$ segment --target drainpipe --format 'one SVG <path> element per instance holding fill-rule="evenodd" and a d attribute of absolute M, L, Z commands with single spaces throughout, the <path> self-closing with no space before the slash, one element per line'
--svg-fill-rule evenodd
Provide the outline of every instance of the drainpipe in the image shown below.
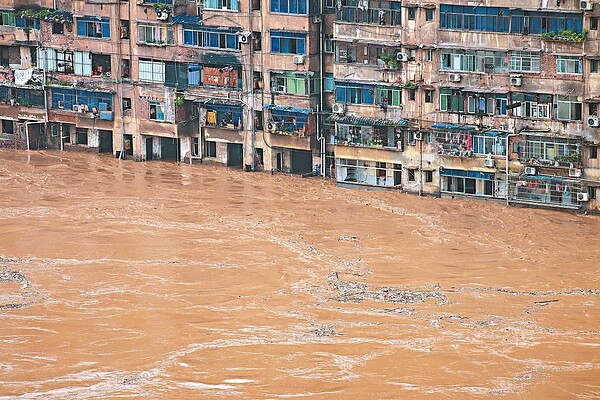
<path fill-rule="evenodd" d="M 321 177 L 325 179 L 326 161 L 326 140 L 323 131 L 322 120 L 322 113 L 324 106 L 324 85 L 325 87 L 324 76 L 325 63 L 324 56 L 324 39 L 325 41 L 324 29 L 325 25 L 324 20 L 325 15 L 324 0 L 319 0 L 319 11 L 320 21 L 318 25 L 319 33 L 319 69 L 320 85 L 319 102 L 317 106 L 317 138 L 320 142 L 321 170 Z"/>
<path fill-rule="evenodd" d="M 253 39 L 251 34 L 251 39 L 249 45 L 249 73 L 250 99 L 249 116 L 251 132 L 251 155 L 252 159 L 250 164 L 252 172 L 256 170 L 256 131 L 254 121 L 255 106 L 254 89 L 254 80 L 253 43 Z M 248 0 L 248 15 L 247 19 L 248 27 L 248 31 L 252 34 L 252 0 Z"/>
<path fill-rule="evenodd" d="M 514 137 L 519 135 L 515 133 L 511 134 L 508 134 L 506 139 L 506 143 L 505 172 L 505 179 L 506 201 L 506 205 L 509 206 L 509 196 L 510 192 L 509 187 L 509 158 L 510 150 L 509 152 L 510 137 Z"/>

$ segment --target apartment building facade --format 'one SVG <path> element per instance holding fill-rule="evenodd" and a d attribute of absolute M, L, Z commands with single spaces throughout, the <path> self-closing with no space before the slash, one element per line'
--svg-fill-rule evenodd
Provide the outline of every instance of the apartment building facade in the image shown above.
<path fill-rule="evenodd" d="M 466 196 L 512 203 L 581 210 L 599 210 L 600 164 L 598 160 L 600 84 L 598 78 L 600 5 L 590 0 L 525 0 L 516 7 L 512 1 L 374 0 L 140 0 L 134 1 L 68 0 L 2 0 L 0 7 L 0 111 L 2 143 L 29 148 L 46 147 L 103 152 L 137 160 L 165 160 L 219 163 L 243 169 L 329 175 L 340 184 L 380 187 L 438 196 Z"/>

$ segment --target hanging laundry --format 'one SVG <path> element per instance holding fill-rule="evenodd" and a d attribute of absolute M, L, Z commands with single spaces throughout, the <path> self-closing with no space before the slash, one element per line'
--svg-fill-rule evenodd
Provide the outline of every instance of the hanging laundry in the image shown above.
<path fill-rule="evenodd" d="M 547 8 L 548 6 L 548 0 L 541 0 L 541 8 Z"/>
<path fill-rule="evenodd" d="M 360 9 L 366 11 L 368 10 L 369 6 L 369 0 L 359 0 L 358 3 L 358 9 Z"/>
<path fill-rule="evenodd" d="M 14 73 L 15 84 L 18 85 L 25 85 L 31 78 L 33 73 L 33 69 L 31 67 L 30 69 L 20 70 L 15 70 Z"/>
<path fill-rule="evenodd" d="M 100 23 L 98 22 L 95 23 L 96 34 L 100 36 L 102 36 L 102 27 Z"/>

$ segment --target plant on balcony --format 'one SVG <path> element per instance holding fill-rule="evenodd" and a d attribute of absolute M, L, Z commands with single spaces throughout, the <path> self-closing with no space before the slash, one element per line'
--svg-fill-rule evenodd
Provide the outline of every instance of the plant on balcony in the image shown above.
<path fill-rule="evenodd" d="M 417 87 L 417 86 L 414 82 L 410 81 L 407 81 L 404 86 L 407 88 L 412 89 L 416 89 Z"/>
<path fill-rule="evenodd" d="M 397 60 L 396 59 L 396 54 L 390 54 L 386 53 L 381 56 L 381 60 L 384 62 L 386 67 L 392 69 L 394 69 L 398 68 L 399 64 Z"/>
<path fill-rule="evenodd" d="M 44 19 L 50 15 L 51 11 L 48 9 L 32 7 L 33 8 L 26 8 L 20 11 L 15 13 L 15 17 L 23 18 Z"/>
<path fill-rule="evenodd" d="M 183 105 L 185 100 L 183 95 L 177 95 L 174 101 L 174 103 L 176 106 L 180 106 Z"/>
<path fill-rule="evenodd" d="M 571 41 L 577 43 L 579 43 L 583 41 L 587 35 L 588 31 L 584 28 L 580 34 L 570 29 L 567 29 L 556 32 L 550 31 L 552 32 L 546 32 L 541 35 L 543 39 L 554 40 Z"/>

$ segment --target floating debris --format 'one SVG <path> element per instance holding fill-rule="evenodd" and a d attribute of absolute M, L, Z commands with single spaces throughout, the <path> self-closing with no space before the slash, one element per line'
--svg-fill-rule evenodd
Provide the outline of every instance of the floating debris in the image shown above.
<path fill-rule="evenodd" d="M 10 282 L 19 283 L 22 288 L 26 288 L 30 285 L 25 275 L 20 271 L 5 270 L 0 272 L 0 282 Z"/>
<path fill-rule="evenodd" d="M 435 290 L 429 291 L 419 291 L 389 287 L 385 287 L 373 290 L 370 289 L 368 284 L 364 283 L 348 281 L 342 281 L 338 279 L 332 279 L 331 284 L 338 293 L 334 298 L 336 301 L 345 302 L 361 302 L 365 300 L 373 300 L 407 304 L 423 303 L 431 298 L 435 299 L 438 306 L 449 304 L 449 301 L 446 295 L 440 291 Z"/>

